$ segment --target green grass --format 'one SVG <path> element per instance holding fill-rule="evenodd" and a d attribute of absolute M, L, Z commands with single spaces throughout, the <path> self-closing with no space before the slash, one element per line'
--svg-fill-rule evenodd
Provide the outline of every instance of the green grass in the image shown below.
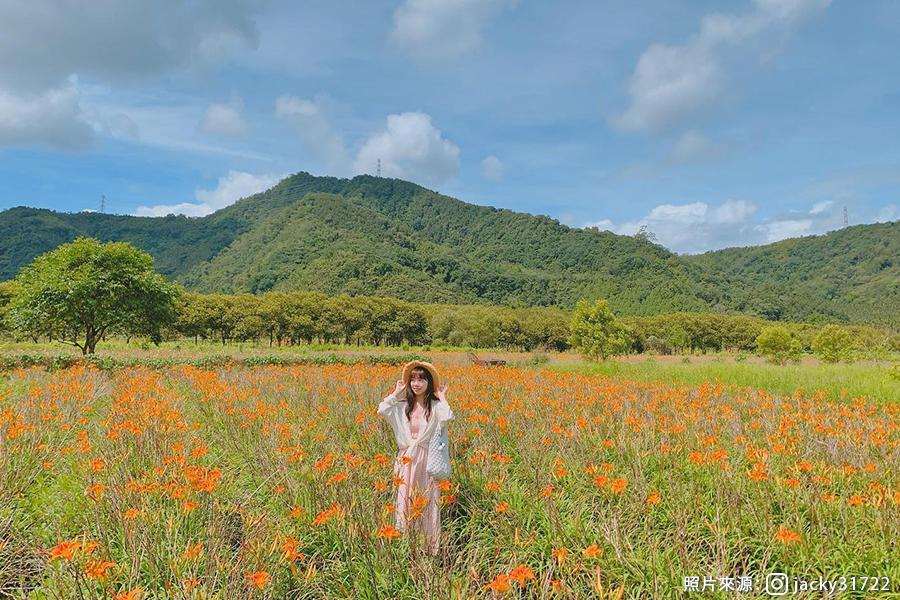
<path fill-rule="evenodd" d="M 881 402 L 900 402 L 900 382 L 890 376 L 890 366 L 868 363 L 825 365 L 791 365 L 781 366 L 766 364 L 710 362 L 679 364 L 665 364 L 649 360 L 639 363 L 629 363 L 609 361 L 600 363 L 581 362 L 561 363 L 549 363 L 545 368 L 562 372 L 573 372 L 585 374 L 602 374 L 612 378 L 633 380 L 697 385 L 705 381 L 764 389 L 773 393 L 792 394 L 799 388 L 808 395 L 817 390 L 826 390 L 831 399 L 852 398 L 862 396 Z"/>
<path fill-rule="evenodd" d="M 393 521 L 394 482 L 390 458 L 397 450 L 390 426 L 373 410 L 398 371 L 392 366 L 307 365 L 289 368 L 230 367 L 213 369 L 27 370 L 0 381 L 0 426 L 7 436 L 0 457 L 0 589 L 18 598 L 107 598 L 140 586 L 144 598 L 401 598 L 405 599 L 598 598 L 593 586 L 600 577 L 606 591 L 622 588 L 622 600 L 692 597 L 681 592 L 684 576 L 753 576 L 760 587 L 765 573 L 779 571 L 801 578 L 876 575 L 900 581 L 894 541 L 900 528 L 896 410 L 887 406 L 847 411 L 841 404 L 785 401 L 742 388 L 707 394 L 691 386 L 656 386 L 546 370 L 489 369 L 466 364 L 444 367 L 458 421 L 451 429 L 454 470 L 441 517 L 444 542 L 438 562 L 416 553 L 413 539 L 381 540 L 380 529 Z M 535 580 L 494 596 L 485 586 L 518 565 L 533 569 Z M 50 550 L 62 541 L 95 539 L 98 548 L 50 560 Z M 185 468 L 220 471 L 216 486 L 201 490 Z M 85 567 L 96 559 L 116 563 L 104 580 L 89 579 Z M 272 578 L 260 591 L 246 577 L 261 570 Z M 764 596 L 721 592 L 696 595 L 721 600 Z M 304 556 L 288 559 L 282 551 L 289 535 Z M 196 578 L 201 586 L 192 596 L 178 593 L 187 578 Z M 340 515 L 317 525 L 314 518 L 336 504 Z M 775 537 L 784 528 L 801 540 L 789 545 Z M 187 546 L 200 543 L 203 551 L 194 558 L 183 556 Z M 548 593 L 552 580 L 565 585 L 565 592 Z M 107 486 L 101 495 L 86 495 L 97 483 Z M 565 561 L 553 555 L 562 548 L 569 554 Z M 593 544 L 601 554 L 583 554 Z"/>
<path fill-rule="evenodd" d="M 172 352 L 209 353 L 278 353 L 293 354 L 311 352 L 337 351 L 358 352 L 396 352 L 400 351 L 421 352 L 435 351 L 458 352 L 472 351 L 493 353 L 510 351 L 503 348 L 478 348 L 440 344 L 415 345 L 405 344 L 398 346 L 362 344 L 322 343 L 303 343 L 296 345 L 270 346 L 267 341 L 253 342 L 230 341 L 226 344 L 213 340 L 199 340 L 198 344 L 191 339 L 184 339 L 176 341 L 165 341 L 158 345 L 137 339 L 127 342 L 119 337 L 98 342 L 96 349 L 97 355 L 122 352 L 168 353 Z M 0 352 L 47 352 L 81 354 L 81 350 L 72 345 L 57 341 L 51 342 L 43 341 L 36 343 L 24 340 L 18 341 L 0 339 Z"/>
<path fill-rule="evenodd" d="M 780 366 L 754 362 L 734 362 L 714 359 L 710 361 L 694 357 L 691 363 L 670 363 L 648 359 L 642 362 L 615 362 L 594 363 L 583 361 L 558 361 L 543 353 L 532 354 L 522 353 L 523 360 L 513 360 L 510 366 L 547 368 L 561 372 L 596 373 L 615 378 L 697 385 L 705 381 L 764 389 L 772 393 L 793 394 L 798 388 L 811 395 L 816 390 L 825 390 L 832 399 L 850 398 L 862 396 L 881 402 L 900 402 L 900 381 L 890 375 L 891 364 L 871 362 L 832 365 L 808 364 Z M 385 346 L 329 344 L 304 344 L 296 346 L 269 347 L 267 343 L 231 342 L 225 345 L 208 340 L 195 344 L 191 339 L 142 347 L 138 339 L 126 344 L 124 339 L 115 338 L 98 344 L 97 356 L 131 353 L 149 357 L 181 355 L 197 356 L 218 354 L 241 355 L 291 355 L 335 351 L 367 353 L 428 352 L 465 352 L 470 348 L 447 346 Z M 0 342 L 0 352 L 46 352 L 80 354 L 79 349 L 60 343 Z M 492 355 L 504 351 L 496 349 L 476 349 L 476 354 Z"/>

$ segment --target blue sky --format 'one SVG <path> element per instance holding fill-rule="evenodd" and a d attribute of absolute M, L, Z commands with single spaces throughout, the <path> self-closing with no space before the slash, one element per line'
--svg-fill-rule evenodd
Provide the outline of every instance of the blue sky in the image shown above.
<path fill-rule="evenodd" d="M 740 2 L 468 0 L 323 1 L 173 0 L 98 0 L 87 3 L 35 0 L 26 5 L 0 0 L 0 209 L 23 205 L 66 211 L 96 210 L 104 193 L 107 213 L 205 215 L 297 171 L 340 176 L 374 171 L 380 158 L 384 175 L 402 177 L 468 202 L 551 216 L 566 224 L 631 234 L 644 224 L 669 249 L 690 253 L 824 232 L 841 226 L 845 206 L 851 224 L 900 219 L 900 4 L 893 0 L 752 0 Z"/>

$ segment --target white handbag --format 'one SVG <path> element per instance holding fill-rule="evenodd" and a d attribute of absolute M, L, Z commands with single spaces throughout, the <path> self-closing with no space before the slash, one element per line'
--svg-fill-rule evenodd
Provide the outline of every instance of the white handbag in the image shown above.
<path fill-rule="evenodd" d="M 433 434 L 429 444 L 428 454 L 426 466 L 426 471 L 433 479 L 440 480 L 444 480 L 449 479 L 451 472 L 447 426 L 444 424 Z"/>

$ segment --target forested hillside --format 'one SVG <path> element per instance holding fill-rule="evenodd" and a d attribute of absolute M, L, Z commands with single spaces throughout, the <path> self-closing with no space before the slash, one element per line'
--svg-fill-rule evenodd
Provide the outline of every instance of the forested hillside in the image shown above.
<path fill-rule="evenodd" d="M 389 296 L 411 301 L 572 307 L 579 297 L 605 297 L 621 314 L 644 315 L 680 311 L 726 311 L 762 315 L 773 319 L 890 320 L 900 311 L 899 223 L 852 227 L 823 236 L 790 240 L 756 248 L 731 249 L 694 256 L 679 256 L 647 240 L 588 229 L 570 228 L 550 218 L 465 203 L 405 181 L 367 176 L 344 179 L 297 173 L 273 187 L 205 217 L 140 217 L 91 213 L 64 213 L 20 207 L 0 212 L 0 280 L 11 278 L 32 258 L 80 235 L 130 242 L 154 255 L 157 270 L 196 291 L 231 293 L 299 290 Z"/>
<path fill-rule="evenodd" d="M 789 239 L 760 247 L 736 248 L 682 257 L 702 296 L 712 302 L 718 302 L 730 309 L 778 320 L 809 320 L 819 316 L 840 316 L 852 321 L 898 322 L 900 311 L 900 221 L 852 226 L 823 235 Z"/>

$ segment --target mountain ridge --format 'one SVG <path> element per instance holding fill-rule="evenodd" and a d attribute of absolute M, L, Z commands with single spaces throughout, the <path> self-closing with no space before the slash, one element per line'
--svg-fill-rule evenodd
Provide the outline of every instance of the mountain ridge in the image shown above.
<path fill-rule="evenodd" d="M 622 314 L 714 310 L 759 314 L 773 319 L 856 321 L 892 319 L 892 312 L 900 312 L 900 222 L 855 226 L 818 236 L 807 236 L 766 245 L 723 249 L 694 255 L 679 255 L 647 240 L 604 231 L 568 227 L 550 217 L 467 203 L 403 180 L 362 175 L 349 179 L 314 176 L 301 171 L 282 180 L 270 189 L 244 198 L 205 217 L 146 217 L 14 207 L 0 212 L 0 280 L 9 279 L 35 256 L 82 234 L 105 240 L 128 240 L 152 254 L 158 271 L 196 291 L 225 293 L 309 289 L 331 293 L 385 295 L 410 300 L 526 306 L 573 306 L 579 297 L 604 296 Z"/>

